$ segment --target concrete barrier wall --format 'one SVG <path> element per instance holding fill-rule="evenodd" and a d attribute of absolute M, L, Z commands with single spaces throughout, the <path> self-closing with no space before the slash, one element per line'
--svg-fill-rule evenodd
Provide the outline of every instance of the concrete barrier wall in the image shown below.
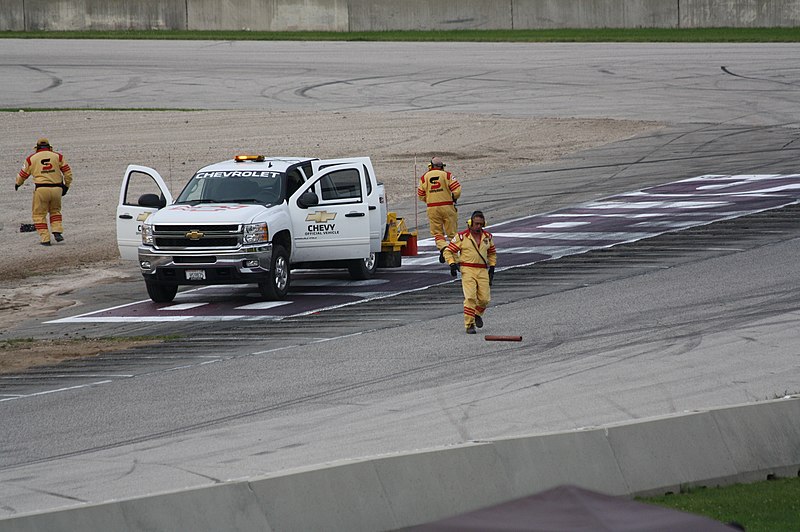
<path fill-rule="evenodd" d="M 678 491 L 683 487 L 697 485 L 711 486 L 759 480 L 772 476 L 800 476 L 800 397 L 664 417 L 586 430 L 468 444 L 427 451 L 344 462 L 320 468 L 309 468 L 269 477 L 232 482 L 208 487 L 0 520 L 0 531 L 15 532 L 192 530 L 199 532 L 238 531 L 376 531 L 408 527 L 543 491 L 562 484 L 571 484 L 613 495 L 643 495 Z"/>
<path fill-rule="evenodd" d="M 241 30 L 264 31 L 348 31 L 348 9 L 347 0 L 237 0 L 233 2 L 221 2 L 217 0 L 187 0 L 188 28 L 198 30 Z"/>
<path fill-rule="evenodd" d="M 680 27 L 795 27 L 800 26 L 800 2 L 793 0 L 680 0 Z"/>
<path fill-rule="evenodd" d="M 222 2 L 218 0 L 1 0 L 0 31 L 53 30 L 117 30 L 138 29 L 290 31 L 375 31 L 398 30 L 474 29 L 618 28 L 775 27 L 800 27 L 800 0 L 402 0 L 229 0 Z"/>
<path fill-rule="evenodd" d="M 25 0 L 2 0 L 0 11 L 0 31 L 9 31 L 7 30 L 21 31 L 25 29 L 24 22 L 24 8 Z"/>
<path fill-rule="evenodd" d="M 437 2 L 429 0 L 405 0 L 401 2 L 394 0 L 348 0 L 349 10 L 350 31 L 424 30 L 487 29 L 512 29 L 513 19 L 512 5 L 516 0 L 458 0 Z"/>
<path fill-rule="evenodd" d="M 677 28 L 680 24 L 678 2 L 663 0 L 514 0 L 514 8 L 513 27 L 517 29 L 537 28 L 542 29 L 573 28 Z"/>
<path fill-rule="evenodd" d="M 130 30 L 169 29 L 186 30 L 186 0 L 24 0 L 24 26 L 20 28 L 0 28 L 5 29 L 66 31 L 67 30 Z"/>

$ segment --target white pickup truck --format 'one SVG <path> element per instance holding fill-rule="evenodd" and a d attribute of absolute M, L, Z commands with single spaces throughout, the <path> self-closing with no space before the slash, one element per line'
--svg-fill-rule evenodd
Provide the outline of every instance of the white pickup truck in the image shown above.
<path fill-rule="evenodd" d="M 326 160 L 297 157 L 267 157 L 260 155 L 239 155 L 232 159 L 206 166 L 197 171 L 174 200 L 163 178 L 153 168 L 129 165 L 123 178 L 117 210 L 117 240 L 122 259 L 137 260 L 150 298 L 157 303 L 173 301 L 179 285 L 258 284 L 261 295 L 267 299 L 283 299 L 289 290 L 292 268 L 347 268 L 353 279 L 368 279 L 378 266 L 400 267 L 400 251 L 389 251 L 382 257 L 382 241 L 387 233 L 387 207 L 383 185 L 378 183 L 369 157 Z"/>

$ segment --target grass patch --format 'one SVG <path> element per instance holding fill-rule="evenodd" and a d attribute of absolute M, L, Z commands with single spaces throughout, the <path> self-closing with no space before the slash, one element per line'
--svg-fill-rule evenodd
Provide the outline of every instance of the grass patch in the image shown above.
<path fill-rule="evenodd" d="M 800 531 L 800 477 L 769 480 L 750 484 L 737 484 L 723 487 L 705 488 L 693 488 L 678 494 L 647 498 L 637 498 L 638 501 L 654 504 L 699 515 L 703 515 L 724 523 L 736 522 L 742 525 L 749 532 Z"/>
<path fill-rule="evenodd" d="M 418 31 L 341 32 L 303 31 L 269 32 L 263 31 L 203 31 L 159 30 L 80 31 L 0 31 L 0 38 L 31 39 L 121 39 L 150 40 L 277 41 L 402 41 L 425 42 L 741 42 L 800 42 L 800 27 L 781 27 L 777 28 L 692 28 L 688 29 L 656 28 L 547 29 L 535 30 L 452 30 Z"/>
<path fill-rule="evenodd" d="M 30 338 L 4 340 L 0 341 L 0 374 L 17 373 L 28 371 L 44 366 L 52 366 L 66 361 L 92 357 L 105 353 L 158 344 L 168 340 L 175 339 L 179 336 L 134 336 L 127 337 L 86 338 L 49 340 L 42 340 Z"/>

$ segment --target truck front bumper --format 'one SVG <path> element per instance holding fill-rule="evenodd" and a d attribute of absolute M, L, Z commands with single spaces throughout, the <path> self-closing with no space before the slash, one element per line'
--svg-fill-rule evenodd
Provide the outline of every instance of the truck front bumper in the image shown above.
<path fill-rule="evenodd" d="M 183 285 L 238 284 L 258 283 L 266 279 L 269 274 L 272 256 L 272 243 L 267 243 L 254 246 L 243 247 L 233 251 L 212 250 L 170 251 L 154 250 L 149 247 L 139 246 L 138 257 L 141 272 L 145 278 L 158 281 Z"/>

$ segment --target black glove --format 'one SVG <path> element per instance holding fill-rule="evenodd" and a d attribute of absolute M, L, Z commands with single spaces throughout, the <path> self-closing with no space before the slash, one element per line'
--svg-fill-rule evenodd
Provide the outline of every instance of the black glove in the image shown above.
<path fill-rule="evenodd" d="M 61 186 L 62 190 L 62 191 L 61 195 L 63 196 L 67 194 L 68 188 L 67 186 L 62 184 Z"/>
<path fill-rule="evenodd" d="M 450 264 L 450 270 L 451 276 L 456 277 L 457 273 L 459 270 L 459 265 L 455 263 L 451 263 L 453 264 Z"/>
<path fill-rule="evenodd" d="M 495 272 L 495 268 L 494 266 L 490 266 L 488 269 L 489 277 L 489 285 L 491 286 L 492 284 Z"/>

